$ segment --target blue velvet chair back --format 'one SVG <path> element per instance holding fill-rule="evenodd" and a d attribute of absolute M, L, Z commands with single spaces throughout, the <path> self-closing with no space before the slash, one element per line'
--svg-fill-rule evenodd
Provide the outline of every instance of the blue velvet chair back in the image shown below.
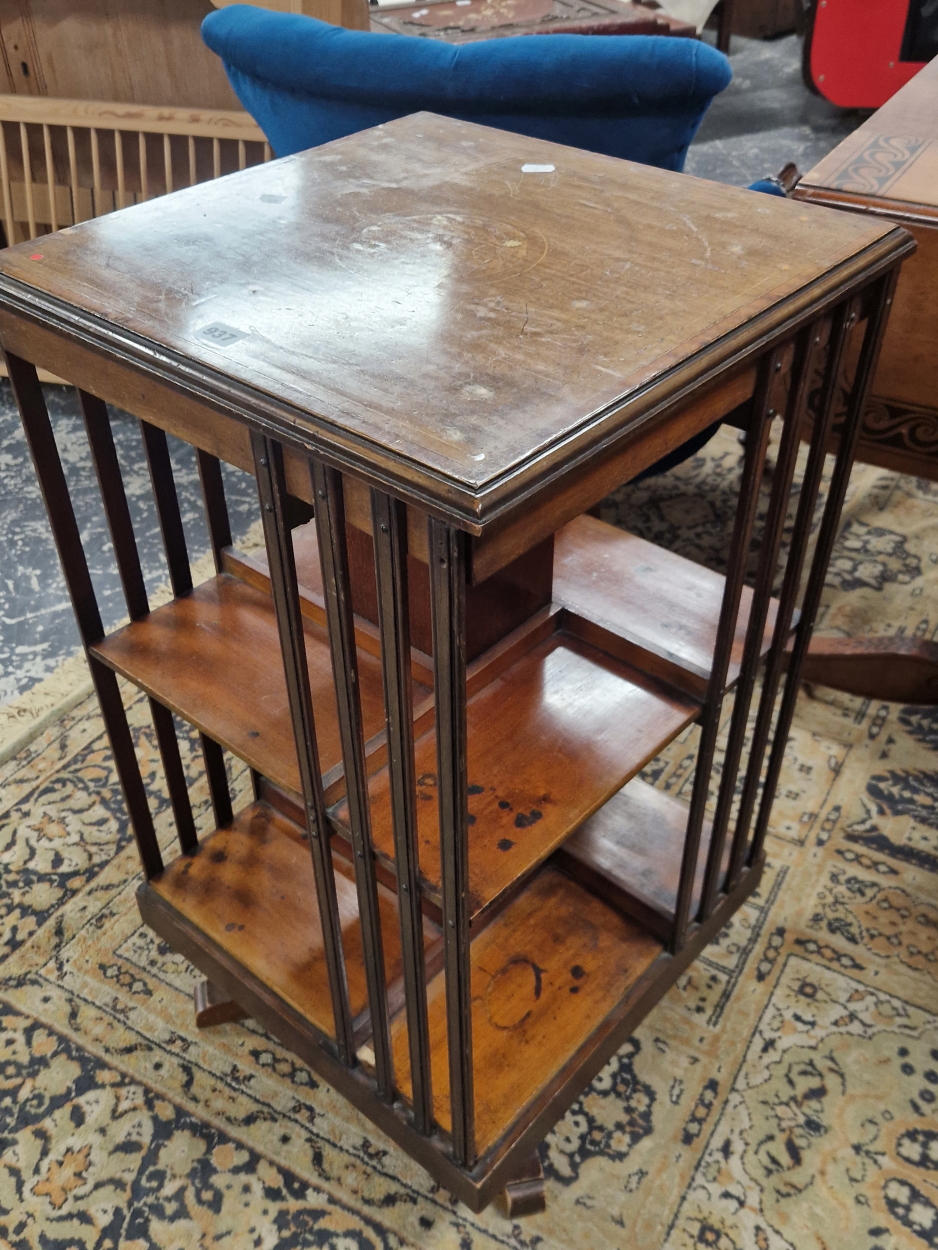
<path fill-rule="evenodd" d="M 275 153 L 281 157 L 414 112 L 428 111 L 677 171 L 682 169 L 687 148 L 711 100 L 732 78 L 727 57 L 694 39 L 653 36 L 515 36 L 457 45 L 426 38 L 345 30 L 310 18 L 235 4 L 208 14 L 201 29 L 206 44 L 221 57 L 235 93 L 264 131 Z"/>

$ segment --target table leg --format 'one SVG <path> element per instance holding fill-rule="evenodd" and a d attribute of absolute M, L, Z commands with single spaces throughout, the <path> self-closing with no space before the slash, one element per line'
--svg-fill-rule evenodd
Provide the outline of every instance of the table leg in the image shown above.
<path fill-rule="evenodd" d="M 735 0 L 720 0 L 718 11 L 717 40 L 716 47 L 725 54 L 729 55 L 733 20 L 734 16 Z"/>

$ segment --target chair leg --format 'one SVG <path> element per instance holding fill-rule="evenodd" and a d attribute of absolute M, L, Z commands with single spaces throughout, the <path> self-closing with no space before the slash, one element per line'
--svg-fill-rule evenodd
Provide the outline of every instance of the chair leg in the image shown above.
<path fill-rule="evenodd" d="M 204 979 L 196 984 L 194 992 L 195 1023 L 198 1028 L 205 1028 L 224 1023 L 234 1022 L 249 1018 L 250 1014 L 219 990 L 209 981 Z"/>
<path fill-rule="evenodd" d="M 735 0 L 721 0 L 718 6 L 717 49 L 728 55 L 730 51 L 730 44 L 734 14 Z"/>
<path fill-rule="evenodd" d="M 508 1182 L 496 1201 L 503 1215 L 513 1219 L 542 1212 L 546 1209 L 546 1197 L 543 1170 L 538 1152 L 534 1151 L 528 1158 L 519 1170 L 515 1179 Z"/>

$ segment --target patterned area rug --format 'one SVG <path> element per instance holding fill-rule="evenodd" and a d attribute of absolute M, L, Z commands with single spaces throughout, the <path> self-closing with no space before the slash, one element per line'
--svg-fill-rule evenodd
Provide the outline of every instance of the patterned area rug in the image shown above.
<path fill-rule="evenodd" d="M 90 697 L 71 708 L 0 767 L 4 958 L 0 977 L 0 1246 L 49 1250 L 187 1250 L 191 1247 L 478 1250 L 499 1246 L 553 1250 L 926 1250 L 938 1238 L 938 710 L 870 703 L 816 688 L 801 697 L 774 817 L 764 886 L 678 983 L 548 1138 L 542 1150 L 548 1181 L 548 1213 L 512 1224 L 493 1210 L 473 1217 L 252 1021 L 197 1032 L 190 1005 L 194 971 L 141 924 L 133 898 L 139 870 L 100 719 Z M 937 633 L 938 486 L 859 466 L 829 582 L 822 626 L 827 631 Z M 739 471 L 739 444 L 723 432 L 698 457 L 676 471 L 607 500 L 606 515 L 645 536 L 718 567 Z M 134 733 L 166 846 L 173 836 L 145 702 L 126 691 Z M 677 741 L 645 776 L 679 795 L 690 785 L 690 741 Z M 183 740 L 200 821 L 210 819 L 194 741 Z"/>

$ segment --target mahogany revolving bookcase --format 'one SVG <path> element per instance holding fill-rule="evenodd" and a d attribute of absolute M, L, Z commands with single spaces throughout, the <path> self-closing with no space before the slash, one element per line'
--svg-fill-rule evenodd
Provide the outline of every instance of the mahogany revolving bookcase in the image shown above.
<path fill-rule="evenodd" d="M 100 218 L 0 254 L 0 338 L 81 629 L 143 865 L 138 901 L 144 921 L 208 978 L 197 999 L 202 1023 L 251 1014 L 475 1211 L 502 1193 L 514 1214 L 541 1204 L 536 1145 L 761 879 L 765 836 L 805 653 L 839 519 L 863 402 L 900 263 L 914 245 L 904 230 L 422 113 L 310 151 Z M 725 417 L 746 430 L 744 466 L 724 577 L 583 514 L 611 490 Z M 77 386 L 131 623 L 104 634 L 36 367 Z M 106 402 L 139 418 L 175 598 L 152 611 L 146 598 Z M 179 836 L 178 855 L 164 863 L 121 702 L 118 674 L 148 695 Z M 217 576 L 194 588 L 167 448 L 167 432 L 196 446 Z M 219 461 L 256 475 L 267 557 L 254 560 L 232 548 Z M 636 774 L 692 722 L 700 725 L 694 791 L 687 807 Z M 851 336 L 861 336 L 847 422 L 818 528 L 813 524 L 840 365 Z M 199 731 L 217 829 L 197 833 L 172 716 Z M 224 752 L 250 765 L 255 801 L 233 812 Z M 795 475 L 808 382 L 821 369 L 807 466 Z M 724 698 L 736 688 L 720 772 L 713 769 Z M 783 432 L 773 473 L 763 473 L 774 418 Z M 770 483 L 766 518 L 756 524 L 762 480 Z"/>

